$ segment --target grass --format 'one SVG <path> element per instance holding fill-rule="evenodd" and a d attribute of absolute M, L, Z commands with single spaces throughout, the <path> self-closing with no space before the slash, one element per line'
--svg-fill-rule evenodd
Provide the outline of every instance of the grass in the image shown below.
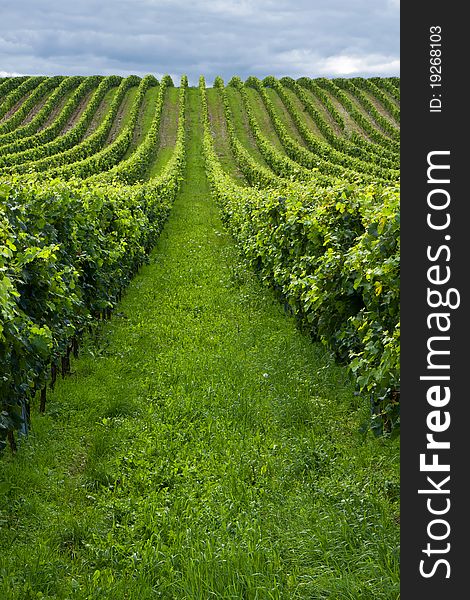
<path fill-rule="evenodd" d="M 0 597 L 10 600 L 49 599 L 250 599 L 290 599 L 395 600 L 399 597 L 398 552 L 398 442 L 364 437 L 357 431 L 368 415 L 366 402 L 355 396 L 346 371 L 335 365 L 325 350 L 303 334 L 270 291 L 264 288 L 240 257 L 210 197 L 200 147 L 202 134 L 198 89 L 188 89 L 187 164 L 181 191 L 149 264 L 141 269 L 110 322 L 102 324 L 99 345 L 88 342 L 73 365 L 73 375 L 58 382 L 42 418 L 34 411 L 33 432 L 14 457 L 4 456 L 0 463 Z"/>

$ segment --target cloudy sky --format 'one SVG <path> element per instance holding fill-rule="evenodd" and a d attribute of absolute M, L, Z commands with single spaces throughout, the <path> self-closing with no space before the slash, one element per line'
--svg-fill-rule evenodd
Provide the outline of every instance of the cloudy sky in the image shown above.
<path fill-rule="evenodd" d="M 0 75 L 23 74 L 154 74 L 158 76 L 168 72 L 177 81 L 183 73 L 187 74 L 191 84 L 195 85 L 200 74 L 204 75 L 209 85 L 218 74 L 228 81 L 234 73 L 245 79 L 249 74 L 263 77 L 269 74 L 277 76 L 346 76 L 399 75 L 399 0 L 85 0 L 0 0 Z"/>

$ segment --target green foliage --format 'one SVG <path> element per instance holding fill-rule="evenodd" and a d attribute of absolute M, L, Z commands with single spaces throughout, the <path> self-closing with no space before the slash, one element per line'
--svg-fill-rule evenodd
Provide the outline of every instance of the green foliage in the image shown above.
<path fill-rule="evenodd" d="M 43 91 L 48 92 L 55 82 L 60 83 L 47 98 L 43 105 L 33 118 L 27 124 L 23 124 L 15 128 L 12 118 L 9 120 L 10 126 L 10 132 L 0 134 L 0 146 L 2 146 L 2 155 L 5 150 L 3 147 L 11 142 L 34 134 L 44 123 L 61 100 L 67 95 L 69 91 L 76 87 L 86 79 L 84 77 L 76 76 L 70 76 L 72 77 L 54 78 L 47 80 L 48 86 L 43 88 Z M 20 113 L 18 110 L 15 114 L 17 123 L 22 121 L 18 116 Z M 37 101 L 33 94 L 31 98 L 33 104 Z M 11 146 L 6 150 L 11 153 Z M 37 88 L 37 90 L 41 90 L 41 86 Z"/>
<path fill-rule="evenodd" d="M 19 76 L 17 77 L 6 77 L 1 79 L 0 86 L 0 106 L 4 101 L 8 94 L 13 90 L 18 87 L 28 79 L 28 76 Z"/>
<path fill-rule="evenodd" d="M 107 159 L 111 153 L 119 155 L 125 151 L 129 142 L 130 134 L 127 127 L 112 144 L 106 147 L 105 142 L 112 127 L 122 102 L 131 88 L 138 85 L 138 91 L 131 110 L 135 118 L 143 95 L 148 86 L 155 83 L 155 78 L 140 79 L 135 76 L 130 76 L 121 81 L 108 112 L 99 127 L 90 135 L 80 141 L 85 130 L 95 113 L 98 106 L 102 99 L 103 89 L 98 88 L 96 96 L 87 108 L 87 115 L 83 114 L 79 128 L 74 128 L 74 133 L 65 140 L 59 137 L 59 144 L 64 145 L 67 149 L 58 152 L 57 143 L 53 141 L 53 154 L 49 155 L 50 148 L 46 157 L 31 160 L 28 155 L 28 161 L 10 168 L 7 172 L 20 173 L 36 173 L 40 171 L 47 171 L 45 178 L 60 176 L 64 178 L 75 176 L 86 176 L 92 174 L 93 166 L 102 159 L 104 152 Z M 76 144 L 69 148 L 69 143 L 72 139 Z M 110 86 L 108 81 L 106 87 Z M 76 166 L 78 162 L 82 163 Z"/>
<path fill-rule="evenodd" d="M 17 128 L 22 122 L 37 102 L 48 96 L 51 90 L 58 87 L 63 82 L 64 78 L 63 76 L 47 77 L 38 85 L 33 90 L 17 110 L 7 119 L 0 124 L 0 141 L 4 135 L 5 135 Z"/>
<path fill-rule="evenodd" d="M 362 83 L 363 79 L 350 79 L 340 78 L 335 81 L 340 88 L 350 91 L 365 109 L 366 111 L 379 125 L 385 133 L 395 140 L 399 140 L 399 130 L 392 124 L 390 120 L 384 117 L 376 108 L 369 98 L 360 88 L 370 89 L 370 86 Z M 355 86 L 357 81 L 360 86 Z"/>
<path fill-rule="evenodd" d="M 346 368 L 335 365 L 326 349 L 296 329 L 295 322 L 240 256 L 210 196 L 202 152 L 201 106 L 195 88 L 187 92 L 187 157 L 181 190 L 150 259 L 131 283 L 111 321 L 102 325 L 98 346 L 85 339 L 79 359 L 73 361 L 74 376 L 57 381 L 45 415 L 32 414 L 34 432 L 13 458 L 5 453 L 0 462 L 0 597 L 10 600 L 42 597 L 57 600 L 131 600 L 286 599 L 396 600 L 399 596 L 399 502 L 399 447 L 396 441 L 359 435 L 358 428 L 367 415 L 368 400 L 356 397 Z"/>
<path fill-rule="evenodd" d="M 368 143 L 364 139 L 362 144 L 358 144 L 336 134 L 333 129 L 315 105 L 312 98 L 308 95 L 305 89 L 301 85 L 291 78 L 287 77 L 283 77 L 280 81 L 283 87 L 289 88 L 296 94 L 306 110 L 322 134 L 331 146 L 337 150 L 343 152 L 351 157 L 357 158 L 361 160 L 360 169 L 372 170 L 369 168 L 378 165 L 383 168 L 397 170 L 399 166 L 399 156 L 394 160 L 385 156 L 382 148 L 376 144 Z M 312 80 L 308 80 L 304 78 L 303 82 L 308 86 L 311 91 L 315 90 L 325 108 L 331 104 L 328 98 L 321 89 Z M 297 119 L 299 127 L 302 121 Z M 396 172 L 393 177 L 396 178 Z M 368 162 L 369 166 L 365 167 Z"/>
<path fill-rule="evenodd" d="M 397 105 L 384 90 L 385 90 L 395 98 L 395 100 L 399 100 L 399 93 L 398 97 L 393 93 L 394 89 L 393 86 L 389 86 L 389 81 L 385 78 L 371 78 L 367 79 L 358 77 L 352 79 L 352 83 L 357 87 L 369 92 L 374 97 L 380 101 L 397 123 L 400 121 L 400 110 Z"/>
<path fill-rule="evenodd" d="M 47 78 L 43 76 L 36 76 L 32 77 L 27 77 L 20 82 L 20 85 L 8 86 L 10 87 L 5 86 L 7 94 L 4 98 L 0 106 L 0 118 L 4 117 L 10 110 L 14 108 L 17 103 L 25 99 L 28 94 L 43 83 Z M 5 123 L 9 122 L 7 118 L 4 122 Z M 0 90 L 3 94 L 3 89 Z"/>
<path fill-rule="evenodd" d="M 17 428 L 35 391 L 44 387 L 50 378 L 50 368 L 70 352 L 72 341 L 83 332 L 93 319 L 105 315 L 116 304 L 128 282 L 144 262 L 161 229 L 180 184 L 181 171 L 184 165 L 184 115 L 186 78 L 183 78 L 178 139 L 172 159 L 160 177 L 138 185 L 109 184 L 103 179 L 88 183 L 73 179 L 66 183 L 60 180 L 44 181 L 37 177 L 4 179 L 0 191 L 2 245 L 0 249 L 0 365 L 3 376 L 0 385 L 1 420 L 0 440 L 4 441 L 7 433 Z M 143 82 L 142 90 L 156 81 L 150 77 Z M 140 99 L 133 106 L 138 107 Z"/>
<path fill-rule="evenodd" d="M 204 149 L 209 180 L 226 222 L 239 243 L 245 255 L 265 281 L 279 291 L 312 334 L 328 346 L 340 360 L 347 362 L 355 376 L 359 390 L 382 398 L 380 412 L 385 415 L 393 404 L 393 414 L 387 417 L 388 427 L 397 429 L 396 400 L 399 383 L 399 192 L 398 187 L 336 183 L 327 188 L 312 184 L 299 185 L 286 182 L 282 188 L 265 191 L 238 187 L 223 174 L 214 152 L 206 114 Z M 200 80 L 200 90 L 204 111 L 206 107 L 204 79 Z M 236 79 L 231 85 L 239 85 Z"/>
<path fill-rule="evenodd" d="M 304 122 L 302 115 L 298 112 L 282 85 L 277 79 L 271 76 L 263 81 L 265 87 L 272 87 L 278 94 L 289 113 L 309 150 L 315 154 L 323 157 L 327 157 L 332 162 L 336 164 L 341 165 L 356 173 L 374 177 L 377 181 L 382 182 L 389 180 L 393 181 L 397 179 L 399 174 L 397 170 L 385 169 L 369 159 L 367 162 L 350 154 L 350 146 L 345 146 L 338 151 L 334 146 L 320 140 L 310 130 Z M 316 121 L 321 123 L 321 118 L 317 117 Z M 357 174 L 355 180 L 359 179 Z M 322 130 L 326 131 L 325 126 Z"/>
<path fill-rule="evenodd" d="M 345 79 L 330 80 L 326 78 L 319 78 L 315 82 L 325 90 L 332 94 L 343 106 L 354 120 L 373 141 L 382 147 L 392 155 L 399 152 L 399 146 L 398 135 L 393 140 L 376 128 L 373 124 L 361 111 L 348 95 L 344 92 L 342 88 L 348 89 L 352 89 Z M 354 143 L 360 143 L 361 137 L 357 134 L 351 136 Z"/>
<path fill-rule="evenodd" d="M 6 172 L 13 173 L 16 169 L 19 172 L 31 170 L 31 164 L 47 157 L 62 153 L 67 149 L 79 143 L 86 131 L 105 95 L 109 90 L 120 83 L 122 79 L 116 75 L 103 78 L 97 77 L 87 77 L 67 102 L 63 109 L 51 125 L 36 135 L 15 140 L 2 149 L 2 153 L 0 157 L 0 166 Z M 96 88 L 90 100 L 75 126 L 63 135 L 59 135 L 73 114 L 80 102 L 93 88 Z"/>
<path fill-rule="evenodd" d="M 398 526 L 399 453 L 396 441 L 361 433 L 360 425 L 368 420 L 370 394 L 374 433 L 397 433 L 398 297 L 398 187 L 359 183 L 328 175 L 332 160 L 325 160 L 325 173 L 297 164 L 266 131 L 268 114 L 258 93 L 234 79 L 237 90 L 226 90 L 220 77 L 211 93 L 220 119 L 226 119 L 226 143 L 215 146 L 202 77 L 199 90 L 190 89 L 184 76 L 177 92 L 167 76 L 151 91 L 152 77 L 123 83 L 120 78 L 84 79 L 56 114 L 63 127 L 81 103 L 82 115 L 67 134 L 59 127 L 24 136 L 21 126 L 3 149 L 0 165 L 34 171 L 33 161 L 46 159 L 39 173 L 4 176 L 0 183 L 0 448 L 15 441 L 14 431 L 26 431 L 30 403 L 33 435 L 21 439 L 15 456 L 5 452 L 0 459 L 0 597 L 15 600 L 30 598 L 273 598 L 323 598 L 395 600 L 399 597 Z M 96 113 L 120 94 L 122 101 L 111 125 L 113 134 L 92 148 L 85 143 L 100 127 Z M 81 353 L 72 363 L 73 376 L 53 381 L 58 362 L 67 371 L 67 357 L 80 341 Z M 238 185 L 216 152 L 222 147 L 250 185 Z M 344 161 L 372 148 L 349 141 L 341 150 Z M 298 141 L 293 120 L 279 119 L 288 137 Z M 248 136 L 261 152 L 250 152 L 240 134 L 240 121 Z M 297 330 L 293 313 L 324 345 Z M 96 323 L 110 312 L 135 274 L 110 322 Z M 39 416 L 34 409 L 47 389 L 47 412 Z M 332 351 L 349 364 L 356 377 L 332 359 Z M 46 163 L 48 158 L 61 177 L 51 180 Z M 173 214 L 163 236 L 159 234 L 170 208 Z M 157 177 L 149 177 L 164 150 Z M 367 396 L 353 394 L 355 380 Z M 259 278 L 277 290 L 277 295 L 260 285 Z M 248 260 L 241 258 L 230 231 Z"/>
<path fill-rule="evenodd" d="M 313 335 L 350 366 L 360 390 L 373 395 L 373 413 L 387 431 L 396 430 L 399 382 L 399 307 L 398 130 L 390 119 L 399 119 L 397 82 L 393 78 L 373 80 L 277 79 L 269 75 L 263 82 L 252 76 L 244 83 L 236 76 L 229 82 L 236 90 L 246 117 L 247 129 L 265 162 L 261 165 L 240 140 L 223 80 L 218 76 L 214 83 L 223 110 L 231 155 L 249 186 L 239 186 L 223 169 L 216 154 L 208 120 L 204 81 L 199 82 L 204 129 L 202 143 L 209 182 L 228 226 L 262 279 L 274 287 Z M 159 83 L 151 74 L 144 77 L 40 77 L 12 78 L 0 83 L 0 114 L 12 113 L 0 126 L 1 212 L 2 242 L 0 258 L 0 346 L 3 377 L 0 390 L 2 439 L 27 417 L 29 400 L 49 381 L 51 368 L 70 353 L 77 337 L 97 318 L 108 314 L 155 241 L 181 182 L 185 158 L 185 110 L 188 81 L 183 76 L 179 93 L 178 126 L 173 152 L 159 178 L 146 180 L 160 150 L 165 91 L 174 84 L 167 75 Z M 158 85 L 153 113 L 138 144 L 134 141 L 148 89 Z M 349 133 L 337 107 L 338 101 L 369 137 Z M 251 101 L 254 93 L 274 129 L 269 140 Z M 302 105 L 324 137 L 317 138 L 304 121 Z M 68 132 L 63 130 L 88 95 L 90 99 Z M 106 98 L 111 104 L 89 134 L 89 130 Z M 39 103 L 39 109 L 28 123 L 22 124 L 27 113 Z M 380 102 L 391 117 L 384 117 L 375 106 Z M 55 110 L 56 115 L 48 127 L 41 128 Z M 281 118 L 284 108 L 290 119 Z"/>

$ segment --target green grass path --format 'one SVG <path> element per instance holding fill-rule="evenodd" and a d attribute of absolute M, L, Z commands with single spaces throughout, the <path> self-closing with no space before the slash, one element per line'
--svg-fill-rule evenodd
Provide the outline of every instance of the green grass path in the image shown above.
<path fill-rule="evenodd" d="M 393 442 L 362 439 L 357 430 L 366 410 L 358 405 L 343 369 L 333 366 L 325 352 L 296 329 L 294 321 L 242 262 L 210 196 L 201 151 L 199 91 L 189 88 L 187 165 L 182 188 L 149 264 L 135 278 L 110 323 L 104 325 L 100 348 L 90 347 L 73 365 L 74 375 L 58 383 L 44 417 L 34 417 L 34 432 L 15 457 L 0 461 L 0 597 L 15 600 L 32 598 L 136 600 L 155 599 L 311 599 L 390 600 L 399 598 L 398 567 L 398 446 Z"/>

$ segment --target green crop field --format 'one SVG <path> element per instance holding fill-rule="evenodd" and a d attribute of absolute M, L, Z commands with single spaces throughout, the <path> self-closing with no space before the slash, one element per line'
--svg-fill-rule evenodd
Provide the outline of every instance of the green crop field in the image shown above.
<path fill-rule="evenodd" d="M 398 78 L 234 78 L 191 87 L 184 75 L 177 88 L 169 76 L 11 77 L 0 80 L 0 599 L 280 599 L 397 600 L 399 596 L 399 205 L 400 91 Z"/>

